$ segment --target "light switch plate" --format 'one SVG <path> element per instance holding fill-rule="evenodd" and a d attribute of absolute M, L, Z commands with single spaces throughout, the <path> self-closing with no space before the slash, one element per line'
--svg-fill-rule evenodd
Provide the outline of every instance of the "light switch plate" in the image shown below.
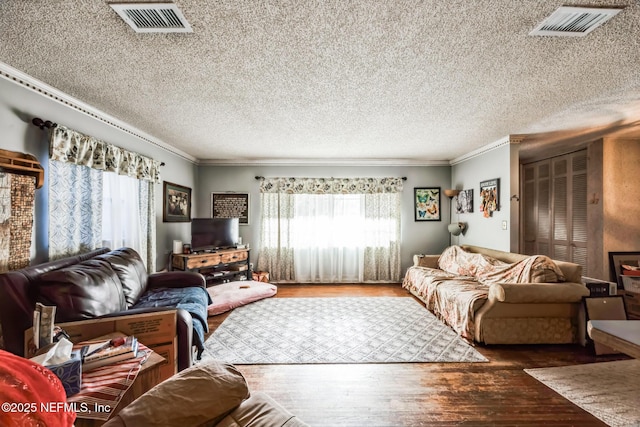
<path fill-rule="evenodd" d="M 504 220 L 502 222 L 502 228 L 503 230 L 507 230 L 507 222 L 508 221 Z"/>

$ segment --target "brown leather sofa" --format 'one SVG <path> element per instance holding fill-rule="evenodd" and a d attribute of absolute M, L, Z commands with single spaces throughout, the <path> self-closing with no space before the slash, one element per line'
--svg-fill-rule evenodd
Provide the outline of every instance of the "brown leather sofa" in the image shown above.
<path fill-rule="evenodd" d="M 106 247 L 88 253 L 0 274 L 0 318 L 5 349 L 17 355 L 24 355 L 24 331 L 33 326 L 33 313 L 37 302 L 56 306 L 56 323 L 151 312 L 177 308 L 169 306 L 163 306 L 136 308 L 136 304 L 147 293 L 160 288 L 183 288 L 198 287 L 206 289 L 205 277 L 197 273 L 181 271 L 148 274 L 140 257 L 133 249 L 123 248 L 111 251 Z M 194 347 L 194 336 L 193 318 L 189 311 L 179 308 L 177 312 L 178 371 L 189 368 L 193 363 Z"/>

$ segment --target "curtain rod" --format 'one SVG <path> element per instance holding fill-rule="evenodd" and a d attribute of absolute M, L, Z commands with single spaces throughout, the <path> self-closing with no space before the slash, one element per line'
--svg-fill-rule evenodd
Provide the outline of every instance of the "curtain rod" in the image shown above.
<path fill-rule="evenodd" d="M 44 121 L 37 117 L 32 119 L 32 124 L 38 127 L 42 130 L 46 127 L 47 128 L 55 128 L 58 126 L 57 123 L 52 122 L 48 120 Z M 165 166 L 165 162 L 161 162 L 159 166 Z"/>
<path fill-rule="evenodd" d="M 263 180 L 266 178 L 263 176 L 255 176 L 255 179 L 258 180 Z M 407 179 L 407 177 L 402 177 L 401 179 L 404 181 L 408 180 Z"/>
<path fill-rule="evenodd" d="M 46 127 L 47 128 L 53 128 L 57 127 L 57 123 L 54 123 L 48 120 L 47 121 L 43 121 L 43 120 L 37 117 L 32 119 L 32 124 L 38 127 L 42 130 Z"/>

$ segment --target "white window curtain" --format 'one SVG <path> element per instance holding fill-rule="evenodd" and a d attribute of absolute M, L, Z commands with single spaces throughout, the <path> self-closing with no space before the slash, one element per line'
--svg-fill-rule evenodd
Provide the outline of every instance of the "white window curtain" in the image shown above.
<path fill-rule="evenodd" d="M 129 247 L 135 249 L 141 256 L 146 265 L 155 258 L 149 251 L 149 240 L 147 236 L 151 234 L 155 235 L 155 231 L 150 231 L 150 225 L 156 222 L 150 214 L 149 205 L 154 205 L 152 184 L 147 181 L 140 180 L 126 176 L 106 173 L 103 178 L 102 234 L 102 246 L 112 248 Z"/>
<path fill-rule="evenodd" d="M 307 178 L 274 178 L 262 180 L 261 188 L 262 216 L 262 232 L 258 268 L 269 271 L 271 279 L 277 281 L 314 282 L 322 283 L 333 282 L 396 282 L 400 280 L 400 206 L 402 183 L 400 178 L 317 179 Z"/>
<path fill-rule="evenodd" d="M 149 158 L 130 152 L 61 126 L 50 131 L 51 159 L 49 166 L 49 219 L 49 256 L 51 260 L 89 251 L 104 246 L 114 249 L 125 246 L 135 249 L 141 256 L 149 272 L 155 272 L 155 201 L 153 184 L 160 181 L 159 171 L 160 163 Z"/>

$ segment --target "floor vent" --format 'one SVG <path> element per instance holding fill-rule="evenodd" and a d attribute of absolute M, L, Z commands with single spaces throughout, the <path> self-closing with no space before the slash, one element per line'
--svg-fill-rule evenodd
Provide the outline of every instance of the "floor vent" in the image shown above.
<path fill-rule="evenodd" d="M 192 32 L 192 29 L 177 6 L 172 3 L 116 3 L 109 6 L 130 26 L 137 32 L 142 33 L 160 33 L 183 32 Z"/>
<path fill-rule="evenodd" d="M 556 11 L 536 27 L 529 35 L 546 36 L 560 36 L 579 37 L 584 36 L 606 22 L 622 10 L 622 8 L 594 8 L 572 7 L 559 7 Z"/>

